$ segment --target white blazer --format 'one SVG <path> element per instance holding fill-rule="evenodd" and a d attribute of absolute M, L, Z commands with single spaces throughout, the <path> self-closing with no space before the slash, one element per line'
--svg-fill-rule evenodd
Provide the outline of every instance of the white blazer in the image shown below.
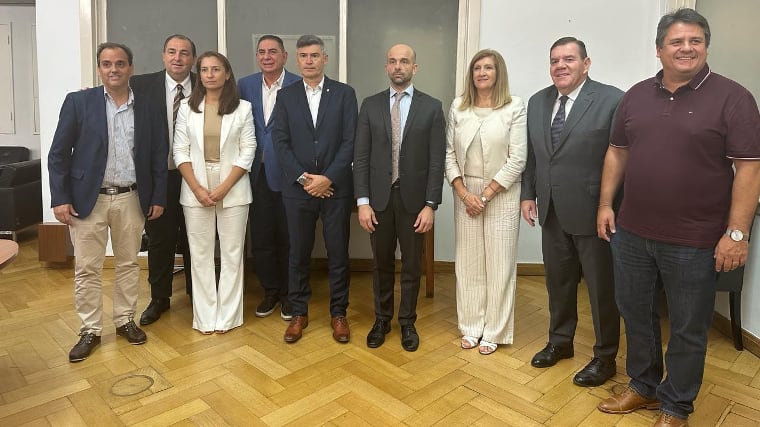
<path fill-rule="evenodd" d="M 524 102 L 518 97 L 512 95 L 512 102 L 502 107 L 483 120 L 470 108 L 463 111 L 459 110 L 462 101 L 461 97 L 457 97 L 452 103 L 449 113 L 446 135 L 447 139 L 446 162 L 445 170 L 447 179 L 450 183 L 456 178 L 462 176 L 465 169 L 466 153 L 476 134 L 480 135 L 483 151 L 483 157 L 486 183 L 493 179 L 505 188 L 520 182 L 527 158 L 527 123 Z"/>
<path fill-rule="evenodd" d="M 233 112 L 222 117 L 220 140 L 220 180 L 223 181 L 230 173 L 234 165 L 249 171 L 255 155 L 256 143 L 251 105 L 248 101 L 241 100 L 238 108 Z M 190 110 L 187 98 L 181 101 L 175 124 L 173 154 L 176 165 L 188 162 L 192 164 L 194 174 L 199 184 L 208 189 L 208 180 L 206 174 L 204 147 L 204 101 L 199 104 L 199 114 Z M 252 195 L 249 178 L 246 174 L 236 182 L 225 197 L 223 207 L 229 207 L 252 203 Z M 180 202 L 183 206 L 202 207 L 184 179 L 181 186 Z"/>

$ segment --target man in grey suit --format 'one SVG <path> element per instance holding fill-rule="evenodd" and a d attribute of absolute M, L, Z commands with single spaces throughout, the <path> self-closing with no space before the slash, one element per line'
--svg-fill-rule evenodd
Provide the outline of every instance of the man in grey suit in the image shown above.
<path fill-rule="evenodd" d="M 393 316 L 394 300 L 395 257 L 397 240 L 401 249 L 401 299 L 398 316 L 401 327 L 401 344 L 406 351 L 416 351 L 419 345 L 419 337 L 414 324 L 416 320 L 416 306 L 420 283 L 423 235 L 432 228 L 436 209 L 441 202 L 445 151 L 445 126 L 441 102 L 418 90 L 412 84 L 412 79 L 417 70 L 416 54 L 410 46 L 400 44 L 389 48 L 385 67 L 391 87 L 365 99 L 360 110 L 354 150 L 354 194 L 357 199 L 359 224 L 369 233 L 375 262 L 373 283 L 376 320 L 367 338 L 367 347 L 376 348 L 383 344 Z"/>
<path fill-rule="evenodd" d="M 577 288 L 582 274 L 587 284 L 595 334 L 594 356 L 590 363 L 574 376 L 573 382 L 580 386 L 598 386 L 613 376 L 616 369 L 615 359 L 619 343 L 619 315 L 615 303 L 611 251 L 608 243 L 596 236 L 596 222 L 602 167 L 609 141 L 612 120 L 623 92 L 614 87 L 596 82 L 587 77 L 591 62 L 583 42 L 573 37 L 565 37 L 555 41 L 550 50 L 550 74 L 554 84 L 533 95 L 528 103 L 528 158 L 521 189 L 521 209 L 523 218 L 533 227 L 537 217 L 542 227 L 542 246 L 550 313 L 549 340 L 545 348 L 536 354 L 530 363 L 535 367 L 551 367 L 561 359 L 574 357 L 573 341 L 577 323 Z"/>

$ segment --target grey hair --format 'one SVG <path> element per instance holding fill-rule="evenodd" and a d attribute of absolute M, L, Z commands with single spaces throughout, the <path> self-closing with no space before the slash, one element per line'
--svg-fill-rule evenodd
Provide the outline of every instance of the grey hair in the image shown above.
<path fill-rule="evenodd" d="M 325 45 L 323 40 L 319 37 L 315 35 L 303 35 L 296 41 L 296 48 L 298 49 L 303 47 L 315 45 L 319 45 L 323 53 L 325 50 Z"/>

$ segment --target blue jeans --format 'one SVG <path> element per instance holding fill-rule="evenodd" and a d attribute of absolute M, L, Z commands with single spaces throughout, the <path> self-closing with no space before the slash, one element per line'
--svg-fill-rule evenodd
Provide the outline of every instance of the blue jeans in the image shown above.
<path fill-rule="evenodd" d="M 717 277 L 714 267 L 713 248 L 696 248 L 665 243 L 642 238 L 619 227 L 611 239 L 614 268 L 616 303 L 625 322 L 627 345 L 627 374 L 631 379 L 630 386 L 644 397 L 660 399 L 662 412 L 685 419 L 694 409 L 693 404 L 701 385 L 703 375 L 708 333 L 713 315 Z M 662 343 L 658 311 L 660 290 L 656 282 L 659 272 L 667 301 L 670 326 L 670 337 L 665 358 L 668 376 L 663 380 Z"/>

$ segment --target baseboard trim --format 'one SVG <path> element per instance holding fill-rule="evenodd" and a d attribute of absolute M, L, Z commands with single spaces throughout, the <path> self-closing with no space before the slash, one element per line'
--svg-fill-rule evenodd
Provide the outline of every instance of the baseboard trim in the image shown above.
<path fill-rule="evenodd" d="M 754 355 L 760 358 L 760 338 L 756 337 L 742 328 L 742 337 L 744 349 Z M 732 336 L 731 325 L 730 320 L 718 312 L 714 312 L 713 321 L 713 327 L 731 339 L 733 339 Z"/>

